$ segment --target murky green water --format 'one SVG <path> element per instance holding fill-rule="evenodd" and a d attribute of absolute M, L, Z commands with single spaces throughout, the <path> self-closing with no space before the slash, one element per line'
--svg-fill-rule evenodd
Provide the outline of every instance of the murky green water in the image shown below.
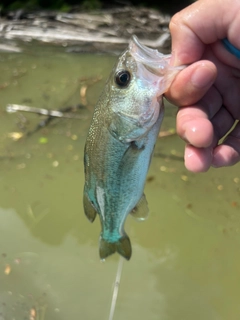
<path fill-rule="evenodd" d="M 83 147 L 93 108 L 105 80 L 111 69 L 115 58 L 107 56 L 66 54 L 63 49 L 29 45 L 25 54 L 0 53 L 0 114 L 1 118 L 0 135 L 0 320 L 34 319 L 39 320 L 108 319 L 114 281 L 119 260 L 117 254 L 101 264 L 98 255 L 98 241 L 100 226 L 98 219 L 91 225 L 84 216 L 82 205 L 83 173 Z M 240 320 L 240 293 L 240 167 L 212 170 L 205 174 L 191 174 L 185 170 L 182 159 L 183 144 L 177 136 L 169 136 L 158 141 L 146 184 L 146 193 L 151 213 L 147 221 L 139 223 L 129 217 L 126 226 L 133 245 L 133 255 L 130 262 L 124 262 L 114 319 L 187 320 Z M 25 138 L 15 141 L 11 138 L 18 133 L 33 130 L 42 118 L 35 114 L 18 113 L 10 114 L 5 112 L 6 105 L 11 103 L 55 109 L 80 102 L 80 90 L 83 86 L 82 95 L 86 88 L 87 109 L 80 109 L 79 114 L 88 118 L 54 120 L 50 125 Z M 174 127 L 175 108 L 168 107 L 162 128 L 163 131 Z M 93 82 L 101 76 L 104 80 Z"/>

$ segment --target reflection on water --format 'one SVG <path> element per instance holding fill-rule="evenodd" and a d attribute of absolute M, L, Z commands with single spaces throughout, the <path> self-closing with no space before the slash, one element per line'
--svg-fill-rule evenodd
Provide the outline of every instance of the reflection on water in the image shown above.
<path fill-rule="evenodd" d="M 93 108 L 102 86 L 116 58 L 106 56 L 65 54 L 63 50 L 49 47 L 33 47 L 29 45 L 25 54 L 0 54 L 0 94 L 1 98 L 0 157 L 0 319 L 32 319 L 43 320 L 88 319 L 108 319 L 114 281 L 119 259 L 117 254 L 101 264 L 98 255 L 99 220 L 90 225 L 83 213 L 82 202 L 83 176 L 83 147 Z M 130 262 L 124 262 L 114 319 L 191 320 L 239 319 L 240 311 L 239 297 L 240 293 L 240 257 L 238 253 L 240 248 L 240 182 L 239 165 L 198 175 L 187 172 L 182 164 L 183 144 L 175 135 L 159 139 L 146 184 L 146 193 L 151 213 L 147 221 L 139 223 L 129 217 L 127 227 L 133 246 L 133 255 Z M 15 141 L 9 133 L 26 132 L 33 129 L 42 118 L 37 115 L 23 113 L 7 114 L 5 110 L 6 104 L 13 103 L 55 109 L 79 103 L 81 96 L 88 108 L 78 110 L 81 115 L 87 116 L 87 120 L 67 119 L 54 120 L 50 125 L 25 138 Z M 176 109 L 168 106 L 162 129 L 167 130 L 174 127 Z M 84 80 L 100 78 L 104 80 L 91 83 Z"/>

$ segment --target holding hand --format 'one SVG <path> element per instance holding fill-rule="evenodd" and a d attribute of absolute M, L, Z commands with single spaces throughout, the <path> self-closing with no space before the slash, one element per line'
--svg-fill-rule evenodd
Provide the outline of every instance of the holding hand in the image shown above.
<path fill-rule="evenodd" d="M 167 99 L 180 107 L 177 117 L 177 133 L 187 142 L 185 152 L 185 165 L 190 171 L 199 172 L 207 171 L 210 166 L 219 167 L 232 165 L 240 160 L 240 126 L 239 122 L 222 144 L 218 146 L 218 141 L 231 129 L 236 120 L 240 120 L 240 59 L 228 51 L 223 44 L 222 39 L 227 38 L 235 47 L 240 49 L 240 0 L 200 0 L 174 15 L 170 23 L 170 30 L 172 38 L 173 65 L 191 64 L 177 75 L 166 95 Z"/>

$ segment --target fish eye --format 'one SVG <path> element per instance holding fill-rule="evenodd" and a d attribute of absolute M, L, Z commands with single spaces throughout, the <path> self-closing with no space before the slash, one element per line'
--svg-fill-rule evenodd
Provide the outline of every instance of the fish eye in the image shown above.
<path fill-rule="evenodd" d="M 115 81 L 118 86 L 123 87 L 127 87 L 129 83 L 131 78 L 130 73 L 129 71 L 125 70 L 122 70 L 118 71 L 115 75 Z"/>

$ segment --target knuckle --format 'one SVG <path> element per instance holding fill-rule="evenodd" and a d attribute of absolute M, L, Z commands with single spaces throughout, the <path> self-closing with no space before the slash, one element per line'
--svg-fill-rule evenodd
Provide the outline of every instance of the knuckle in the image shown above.
<path fill-rule="evenodd" d="M 180 12 L 176 13 L 171 19 L 169 25 L 169 29 L 171 33 L 178 29 L 181 19 L 181 15 Z"/>

